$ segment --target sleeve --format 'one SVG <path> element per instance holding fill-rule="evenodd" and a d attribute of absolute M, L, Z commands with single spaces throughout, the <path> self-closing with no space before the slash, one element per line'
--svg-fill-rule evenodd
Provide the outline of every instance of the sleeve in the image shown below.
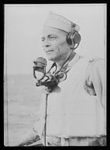
<path fill-rule="evenodd" d="M 99 99 L 101 103 L 104 108 L 106 107 L 106 101 L 105 103 L 106 96 L 106 92 L 105 94 L 106 90 L 105 82 L 106 78 L 106 69 L 104 59 L 100 58 L 96 58 L 98 59 L 94 59 L 93 61 L 90 61 L 87 69 L 86 80 L 86 82 L 89 88 L 91 84 L 93 88 L 94 86 L 95 93 L 98 98 Z"/>
<path fill-rule="evenodd" d="M 41 105 L 40 103 L 40 108 L 37 121 L 35 123 L 33 127 L 34 132 L 38 133 L 38 134 L 41 138 L 44 127 L 45 119 L 45 94 L 43 94 L 42 96 Z"/>

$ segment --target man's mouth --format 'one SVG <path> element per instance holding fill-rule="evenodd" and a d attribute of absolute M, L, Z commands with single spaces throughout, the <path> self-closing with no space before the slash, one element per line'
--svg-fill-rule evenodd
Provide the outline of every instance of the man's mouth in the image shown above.
<path fill-rule="evenodd" d="M 46 53 L 50 53 L 54 51 L 55 50 L 47 50 Z"/>

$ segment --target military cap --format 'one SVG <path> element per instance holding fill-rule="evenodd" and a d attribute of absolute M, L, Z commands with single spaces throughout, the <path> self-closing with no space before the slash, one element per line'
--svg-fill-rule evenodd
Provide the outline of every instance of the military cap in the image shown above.
<path fill-rule="evenodd" d="M 79 26 L 66 18 L 65 17 L 52 12 L 50 12 L 47 18 L 47 20 L 46 20 L 44 25 L 47 26 L 59 29 L 63 30 L 67 32 L 70 32 L 79 31 Z"/>

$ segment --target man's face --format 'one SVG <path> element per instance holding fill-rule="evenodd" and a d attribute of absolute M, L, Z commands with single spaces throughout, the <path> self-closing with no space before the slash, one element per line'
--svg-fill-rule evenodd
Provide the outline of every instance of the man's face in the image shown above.
<path fill-rule="evenodd" d="M 56 62 L 60 60 L 60 61 L 65 59 L 67 56 L 69 51 L 69 47 L 66 41 L 66 37 L 67 33 L 61 30 L 54 28 L 45 26 L 43 30 L 43 34 L 42 39 L 43 49 L 46 54 L 48 59 L 52 61 L 55 61 Z"/>

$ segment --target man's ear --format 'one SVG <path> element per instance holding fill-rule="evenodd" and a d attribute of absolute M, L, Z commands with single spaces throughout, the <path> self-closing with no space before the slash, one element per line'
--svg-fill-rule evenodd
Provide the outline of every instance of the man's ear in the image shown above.
<path fill-rule="evenodd" d="M 69 46 L 71 48 L 69 49 L 75 50 L 79 45 L 79 43 L 75 44 L 73 44 Z"/>
<path fill-rule="evenodd" d="M 73 50 L 75 45 L 73 44 L 68 46 L 71 47 L 69 48 Z"/>

